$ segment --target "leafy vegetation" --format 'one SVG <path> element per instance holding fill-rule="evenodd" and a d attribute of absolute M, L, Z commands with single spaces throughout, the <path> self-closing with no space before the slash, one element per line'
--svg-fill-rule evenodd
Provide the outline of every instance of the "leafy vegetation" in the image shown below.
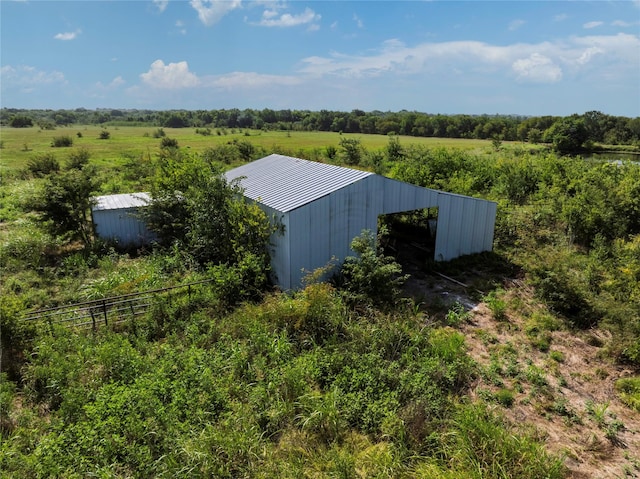
<path fill-rule="evenodd" d="M 195 128 L 198 135 L 209 136 L 215 127 L 219 135 L 223 129 L 242 129 L 292 131 L 326 131 L 356 134 L 402 135 L 416 137 L 427 137 L 481 139 L 492 140 L 498 148 L 502 141 L 527 141 L 532 144 L 545 141 L 554 145 L 559 152 L 576 152 L 595 143 L 614 145 L 633 145 L 637 148 L 640 141 L 640 118 L 617 117 L 594 111 L 563 117 L 530 117 L 499 115 L 446 115 L 404 111 L 398 112 L 387 112 L 354 110 L 350 112 L 332 111 L 282 110 L 276 111 L 269 109 L 257 110 L 247 109 L 179 111 L 125 110 L 103 110 L 95 111 L 83 109 L 54 111 L 9 109 L 3 108 L 0 112 L 0 124 L 21 127 L 33 126 L 33 117 L 41 127 L 67 126 L 75 123 L 120 126 L 152 126 L 159 127 L 153 137 L 160 137 L 164 128 Z"/>
<path fill-rule="evenodd" d="M 156 477 L 160 476 L 269 477 L 565 477 L 562 458 L 545 451 L 539 432 L 508 421 L 503 413 L 528 400 L 542 412 L 569 421 L 589 420 L 615 445 L 625 427 L 605 402 L 587 404 L 580 412 L 552 393 L 567 382 L 560 372 L 568 357 L 557 349 L 552 333 L 559 330 L 580 334 L 584 328 L 607 329 L 601 353 L 632 368 L 640 365 L 640 205 L 640 168 L 637 164 L 600 162 L 502 142 L 498 152 L 489 142 L 473 150 L 431 148 L 392 134 L 375 147 L 358 143 L 359 164 L 423 186 L 492 199 L 499 203 L 494 253 L 441 265 L 428 261 L 421 265 L 426 272 L 467 270 L 492 261 L 531 291 L 535 307 L 514 297 L 504 277 L 491 275 L 478 293 L 501 328 L 510 328 L 515 310 L 523 316 L 524 345 L 501 344 L 495 336 L 483 336 L 492 354 L 486 366 L 477 364 L 468 354 L 462 329 L 473 317 L 461 304 L 416 303 L 399 295 L 405 277 L 395 260 L 381 254 L 371 234 L 356 238 L 352 246 L 358 256 L 349 260 L 334 284 L 310 282 L 303 290 L 287 294 L 268 290 L 266 272 L 265 242 L 271 232 L 263 213 L 238 199 L 241 191 L 221 175 L 226 168 L 274 151 L 329 162 L 347 161 L 348 150 L 338 144 L 312 148 L 272 146 L 270 151 L 255 137 L 195 134 L 165 148 L 142 127 L 135 136 L 158 149 L 121 151 L 111 163 L 91 149 L 91 140 L 119 148 L 123 130 L 111 141 L 99 141 L 97 132 L 76 137 L 82 148 L 51 156 L 48 138 L 30 152 L 19 151 L 22 141 L 3 147 L 7 158 L 31 158 L 13 168 L 0 188 L 0 232 L 2 376 L 0 382 L 0 470 L 13 477 Z M 155 225 L 166 241 L 161 248 L 125 252 L 91 239 L 85 216 L 91 194 L 145 189 L 156 199 Z M 158 296 L 145 316 L 89 334 L 22 320 L 26 310 L 204 280 L 211 280 L 191 291 L 190 298 Z M 637 377 L 617 382 L 618 393 L 632 407 L 637 407 Z M 480 378 L 491 387 L 472 399 L 466 392 Z M 527 359 L 526 347 L 546 356 L 544 368 Z M 207 147 L 189 149 L 190 141 L 208 141 Z M 541 132 L 552 126 L 532 123 Z"/>

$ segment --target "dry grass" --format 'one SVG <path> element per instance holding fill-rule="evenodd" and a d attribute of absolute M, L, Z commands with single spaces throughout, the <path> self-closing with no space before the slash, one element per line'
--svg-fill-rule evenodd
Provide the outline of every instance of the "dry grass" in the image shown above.
<path fill-rule="evenodd" d="M 550 351 L 539 351 L 527 330 L 526 324 L 532 314 L 543 308 L 532 298 L 531 291 L 514 282 L 505 294 L 509 306 L 508 321 L 495 322 L 489 309 L 483 302 L 472 310 L 470 323 L 462 325 L 470 354 L 487 371 L 474 386 L 471 395 L 490 395 L 503 387 L 514 392 L 514 404 L 504 408 L 505 414 L 515 423 L 532 425 L 543 434 L 546 445 L 551 452 L 565 455 L 570 478 L 588 478 L 640 477 L 640 415 L 623 404 L 614 391 L 614 384 L 617 379 L 630 376 L 633 372 L 608 361 L 601 351 L 609 338 L 604 332 L 596 330 L 582 333 L 567 330 L 547 331 L 551 338 Z M 538 372 L 539 376 L 528 374 L 530 370 Z"/>

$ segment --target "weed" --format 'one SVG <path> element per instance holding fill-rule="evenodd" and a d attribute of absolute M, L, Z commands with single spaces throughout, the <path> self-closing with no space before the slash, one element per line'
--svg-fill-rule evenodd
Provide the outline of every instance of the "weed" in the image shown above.
<path fill-rule="evenodd" d="M 606 425 L 607 413 L 610 404 L 608 401 L 604 403 L 598 403 L 588 400 L 585 404 L 586 410 L 589 416 L 595 421 L 598 426 L 602 428 Z"/>
<path fill-rule="evenodd" d="M 448 311 L 445 316 L 445 324 L 453 327 L 457 327 L 464 323 L 468 322 L 470 318 L 470 314 L 462 304 L 457 301 Z"/>
<path fill-rule="evenodd" d="M 550 359 L 559 363 L 563 363 L 565 361 L 565 357 L 564 353 L 561 352 L 556 350 L 549 351 L 549 355 Z"/>
<path fill-rule="evenodd" d="M 535 386 L 542 387 L 548 385 L 544 371 L 531 363 L 528 367 L 525 372 L 525 377 L 529 383 Z"/>
<path fill-rule="evenodd" d="M 494 396 L 496 401 L 503 406 L 509 408 L 514 404 L 515 400 L 514 394 L 511 390 L 504 388 L 497 390 Z"/>
<path fill-rule="evenodd" d="M 633 409 L 640 412 L 640 377 L 632 377 L 628 378 L 623 378 L 616 381 L 615 388 L 623 402 Z"/>
<path fill-rule="evenodd" d="M 487 295 L 483 299 L 492 313 L 494 320 L 499 321 L 503 321 L 507 319 L 506 310 L 506 303 L 502 298 L 504 295 L 504 291 L 500 289 L 492 291 Z"/>

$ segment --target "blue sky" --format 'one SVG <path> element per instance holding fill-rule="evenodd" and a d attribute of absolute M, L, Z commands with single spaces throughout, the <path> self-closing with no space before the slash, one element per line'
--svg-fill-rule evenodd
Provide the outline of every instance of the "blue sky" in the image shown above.
<path fill-rule="evenodd" d="M 640 0 L 610 1 L 351 1 L 143 0 L 23 1 L 0 0 L 1 106 L 19 108 L 79 108 L 200 109 L 242 108 L 416 111 L 431 113 L 566 115 L 594 110 L 614 115 L 640 117 Z"/>

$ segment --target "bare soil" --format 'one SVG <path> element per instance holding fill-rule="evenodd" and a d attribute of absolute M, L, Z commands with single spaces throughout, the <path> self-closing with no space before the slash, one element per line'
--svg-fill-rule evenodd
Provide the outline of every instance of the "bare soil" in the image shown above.
<path fill-rule="evenodd" d="M 564 327 L 554 331 L 546 331 L 549 348 L 538 346 L 527 331 L 527 317 L 531 317 L 531 308 L 543 308 L 533 297 L 533 292 L 521 281 L 514 280 L 504 283 L 504 298 L 507 305 L 506 315 L 499 322 L 474 286 L 478 281 L 478 275 L 455 276 L 452 281 L 436 274 L 426 275 L 411 271 L 412 275 L 406 285 L 406 293 L 425 306 L 426 315 L 439 314 L 456 303 L 462 304 L 468 313 L 458 328 L 465 334 L 468 352 L 479 365 L 481 372 L 469 392 L 470 396 L 492 400 L 498 391 L 509 390 L 513 395 L 513 403 L 509 405 L 494 402 L 514 424 L 536 432 L 551 453 L 562 456 L 568 471 L 567 477 L 574 479 L 640 477 L 640 414 L 622 403 L 614 388 L 615 380 L 640 373 L 616 364 L 607 358 L 606 345 L 610 338 L 604 330 L 572 331 Z M 522 310 L 517 310 L 512 305 L 521 305 Z"/>

